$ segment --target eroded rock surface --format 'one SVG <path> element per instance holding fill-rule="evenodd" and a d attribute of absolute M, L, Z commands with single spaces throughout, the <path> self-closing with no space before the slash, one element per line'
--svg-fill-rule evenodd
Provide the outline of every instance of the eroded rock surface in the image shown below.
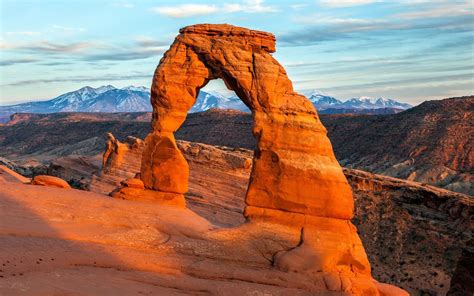
<path fill-rule="evenodd" d="M 243 202 L 248 183 L 248 176 L 250 172 L 252 163 L 251 151 L 244 149 L 238 149 L 223 147 L 218 147 L 183 141 L 177 141 L 177 145 L 190 167 L 189 189 L 186 195 L 186 200 L 189 207 L 215 224 L 221 226 L 236 226 L 244 223 L 243 208 Z M 136 176 L 140 174 L 141 156 L 144 147 L 144 143 L 132 145 L 115 140 L 117 146 L 127 145 L 127 149 L 117 149 L 105 154 L 112 159 L 120 159 L 120 162 L 105 162 L 105 166 L 102 170 L 96 169 L 96 174 L 89 178 L 86 174 L 85 178 L 93 179 L 88 187 L 92 191 L 108 195 L 113 192 L 123 190 L 124 195 L 117 195 L 117 197 L 126 198 L 125 193 L 136 196 L 137 191 L 119 187 L 134 187 L 129 185 L 123 185 L 124 180 L 133 180 L 137 182 Z"/>
<path fill-rule="evenodd" d="M 232 228 L 215 227 L 202 217 L 187 209 L 164 205 L 154 206 L 144 202 L 115 199 L 100 194 L 71 189 L 27 185 L 14 180 L 6 180 L 0 173 L 0 208 L 2 220 L 0 227 L 0 262 L 2 266 L 0 270 L 0 295 L 103 295 L 107 294 L 120 295 L 148 294 L 153 295 L 177 295 L 182 294 L 205 295 L 337 295 L 360 294 L 358 279 L 343 282 L 345 291 L 341 291 L 340 275 L 320 272 L 309 274 L 282 271 L 274 267 L 272 254 L 297 246 L 301 237 L 298 229 L 270 223 L 248 223 Z M 362 281 L 371 280 L 363 276 Z"/>

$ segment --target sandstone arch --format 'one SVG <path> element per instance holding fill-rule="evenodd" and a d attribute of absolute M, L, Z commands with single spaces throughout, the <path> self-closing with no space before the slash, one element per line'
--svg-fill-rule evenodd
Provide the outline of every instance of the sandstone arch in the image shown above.
<path fill-rule="evenodd" d="M 356 229 L 350 221 L 353 215 L 353 199 L 350 187 L 334 155 L 330 142 L 313 106 L 306 98 L 296 93 L 284 69 L 271 55 L 275 50 L 275 37 L 271 34 L 228 25 L 212 25 L 207 24 L 184 27 L 160 62 L 155 72 L 151 90 L 151 102 L 153 106 L 152 130 L 145 140 L 140 176 L 146 189 L 140 194 L 165 203 L 175 200 L 178 206 L 184 206 L 183 194 L 187 191 L 189 168 L 177 146 L 173 134 L 182 124 L 200 89 L 213 79 L 221 78 L 252 111 L 254 123 L 253 130 L 257 143 L 249 185 L 247 190 L 245 216 L 252 222 L 245 226 L 258 228 L 264 224 L 279 230 L 277 224 L 283 224 L 294 233 L 300 233 L 300 243 L 291 249 L 273 252 L 272 264 L 282 271 L 302 272 L 310 275 L 323 275 L 324 284 L 328 290 L 354 295 L 377 295 L 383 290 L 382 295 L 408 295 L 398 288 L 378 284 L 372 279 L 370 265 Z"/>
<path fill-rule="evenodd" d="M 144 153 L 141 174 L 146 188 L 164 192 L 183 193 L 187 191 L 188 166 L 175 145 L 173 134 L 183 122 L 199 91 L 210 79 L 221 78 L 241 99 L 252 110 L 254 122 L 253 133 L 259 143 L 254 159 L 254 166 L 246 198 L 247 208 L 246 213 L 250 216 L 264 216 L 268 209 L 312 216 L 350 219 L 353 214 L 353 199 L 349 186 L 335 157 L 325 130 L 310 102 L 304 97 L 295 93 L 284 69 L 270 54 L 275 51 L 275 38 L 272 34 L 226 25 L 196 25 L 183 28 L 160 62 L 155 72 L 151 92 L 151 99 L 153 107 L 152 133 L 146 139 L 147 147 Z"/>

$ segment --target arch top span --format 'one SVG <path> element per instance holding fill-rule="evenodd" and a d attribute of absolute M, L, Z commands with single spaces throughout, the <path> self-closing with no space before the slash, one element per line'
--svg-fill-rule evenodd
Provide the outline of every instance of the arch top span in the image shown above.
<path fill-rule="evenodd" d="M 268 32 L 260 31 L 224 24 L 220 25 L 208 24 L 201 24 L 197 25 L 192 25 L 180 29 L 178 33 L 185 35 L 190 35 L 195 34 L 200 36 L 221 37 L 228 37 L 233 38 L 234 42 L 239 42 L 239 38 L 242 43 L 250 44 L 255 49 L 259 48 L 270 53 L 276 52 L 275 47 L 276 39 L 274 35 Z"/>

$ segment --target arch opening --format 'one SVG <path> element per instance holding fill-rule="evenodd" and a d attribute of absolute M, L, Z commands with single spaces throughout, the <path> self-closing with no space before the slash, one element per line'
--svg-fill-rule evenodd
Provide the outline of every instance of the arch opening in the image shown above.
<path fill-rule="evenodd" d="M 233 90 L 229 89 L 222 79 L 217 78 L 207 81 L 197 92 L 196 101 L 188 113 L 185 122 L 175 133 L 176 139 L 186 139 L 192 142 L 177 140 L 177 144 L 189 166 L 188 190 L 185 195 L 187 205 L 198 214 L 208 219 L 213 224 L 220 227 L 234 227 L 244 223 L 245 219 L 242 214 L 245 208 L 245 198 L 249 182 L 255 140 L 252 134 L 252 123 L 250 111 L 244 103 Z M 235 148 L 250 148 L 251 150 Z"/>
<path fill-rule="evenodd" d="M 188 113 L 193 113 L 206 111 L 210 109 L 231 109 L 240 111 L 250 113 L 250 110 L 243 100 L 237 95 L 233 89 L 228 88 L 224 81 L 220 78 L 216 78 L 207 81 L 204 86 L 203 86 L 196 91 L 197 94 L 195 103 L 192 106 Z"/>

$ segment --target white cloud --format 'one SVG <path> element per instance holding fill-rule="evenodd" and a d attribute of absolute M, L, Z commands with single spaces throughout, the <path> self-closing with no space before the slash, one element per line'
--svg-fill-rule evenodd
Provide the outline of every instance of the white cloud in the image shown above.
<path fill-rule="evenodd" d="M 90 49 L 97 48 L 97 45 L 90 42 L 61 43 L 55 43 L 47 41 L 41 41 L 37 42 L 23 44 L 14 44 L 0 43 L 0 49 L 7 50 L 15 50 L 29 52 L 37 54 L 43 53 L 50 54 L 70 54 L 82 52 Z"/>
<path fill-rule="evenodd" d="M 369 4 L 374 3 L 380 1 L 374 0 L 320 0 L 319 2 L 322 6 L 329 7 L 337 8 L 338 7 L 345 7 L 361 5 Z"/>
<path fill-rule="evenodd" d="M 309 4 L 301 3 L 297 4 L 294 4 L 290 5 L 290 9 L 291 8 L 295 10 L 299 10 L 305 7 L 309 6 Z"/>
<path fill-rule="evenodd" d="M 175 18 L 183 18 L 195 16 L 206 15 L 218 13 L 234 13 L 238 12 L 249 13 L 266 13 L 275 12 L 277 11 L 276 7 L 264 5 L 263 0 L 246 0 L 240 3 L 226 3 L 222 5 L 190 4 L 185 4 L 174 6 L 163 6 L 151 8 L 153 12 Z"/>
<path fill-rule="evenodd" d="M 86 30 L 84 28 L 74 27 L 69 27 L 58 25 L 53 25 L 52 27 L 54 31 L 59 31 L 70 34 L 72 33 L 83 32 Z"/>
<path fill-rule="evenodd" d="M 205 15 L 215 13 L 219 10 L 215 5 L 188 4 L 182 4 L 184 5 L 172 6 L 165 6 L 152 8 L 152 11 L 157 13 L 171 17 L 178 18 L 184 18 L 194 16 Z"/>
<path fill-rule="evenodd" d="M 371 26 L 386 23 L 386 21 L 378 19 L 371 19 L 349 18 L 336 18 L 328 16 L 316 14 L 317 15 L 300 16 L 292 20 L 297 23 L 317 25 L 321 25 L 344 26 L 354 26 L 352 25 L 361 26 Z"/>

